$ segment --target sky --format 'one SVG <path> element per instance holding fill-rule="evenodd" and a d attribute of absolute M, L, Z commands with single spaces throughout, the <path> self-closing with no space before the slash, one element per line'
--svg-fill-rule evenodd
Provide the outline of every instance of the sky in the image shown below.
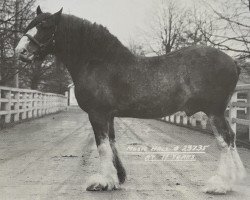
<path fill-rule="evenodd" d="M 38 3 L 41 7 L 43 11 L 49 12 L 53 13 L 59 11 L 62 6 L 63 8 L 63 12 L 72 14 L 82 18 L 87 19 L 92 22 L 96 22 L 103 25 L 107 27 L 111 33 L 118 37 L 123 44 L 127 45 L 131 39 L 135 41 L 139 36 L 137 35 L 141 34 L 140 30 L 143 30 L 147 25 L 154 12 L 155 7 L 159 6 L 162 0 L 38 0 Z M 176 1 L 186 5 L 190 4 L 193 0 L 176 0 Z"/>
<path fill-rule="evenodd" d="M 155 0 L 38 0 L 39 3 L 43 11 L 56 12 L 63 6 L 63 12 L 72 14 L 82 18 L 87 19 L 92 22 L 96 22 L 103 25 L 107 27 L 111 33 L 117 36 L 123 43 L 127 43 L 128 39 L 135 37 L 136 33 L 141 26 L 148 20 L 147 13 L 149 13 L 155 2 Z"/>

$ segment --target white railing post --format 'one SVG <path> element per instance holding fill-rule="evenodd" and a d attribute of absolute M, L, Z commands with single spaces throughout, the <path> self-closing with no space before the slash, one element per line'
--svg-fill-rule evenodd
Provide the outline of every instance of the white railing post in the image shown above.
<path fill-rule="evenodd" d="M 168 121 L 170 120 L 170 117 L 168 116 L 166 116 L 165 120 Z"/>
<path fill-rule="evenodd" d="M 15 109 L 14 120 L 15 122 L 19 121 L 19 115 L 20 115 L 19 111 L 20 107 L 20 98 L 19 100 L 20 97 L 19 92 L 15 92 L 14 97 L 14 98 L 16 102 L 14 104 L 14 111 Z"/>
<path fill-rule="evenodd" d="M 234 121 L 235 118 L 237 118 L 237 109 L 234 105 L 233 107 L 232 104 L 233 102 L 237 102 L 237 92 L 235 92 L 232 96 L 230 101 L 229 110 L 229 123 L 233 131 L 236 133 L 236 123 Z"/>
<path fill-rule="evenodd" d="M 48 114 L 48 95 L 46 94 L 44 94 L 44 113 L 45 115 Z"/>
<path fill-rule="evenodd" d="M 176 116 L 172 115 L 170 117 L 170 122 L 174 123 L 175 121 L 175 117 Z"/>
<path fill-rule="evenodd" d="M 190 117 L 190 122 L 192 126 L 196 126 L 196 118 L 193 116 Z"/>
<path fill-rule="evenodd" d="M 53 113 L 51 111 L 52 104 L 51 106 L 51 96 L 49 93 L 46 98 L 47 98 L 47 107 L 46 105 L 47 109 L 47 114 Z"/>
<path fill-rule="evenodd" d="M 183 125 L 188 125 L 188 116 L 185 114 L 183 117 Z"/>
<path fill-rule="evenodd" d="M 5 116 L 5 123 L 9 123 L 11 119 L 11 90 L 6 91 L 4 92 L 5 94 L 5 99 L 9 100 L 6 102 L 5 102 L 4 106 L 4 110 L 7 112 Z"/>
<path fill-rule="evenodd" d="M 33 98 L 32 97 L 32 93 L 27 93 L 27 98 L 28 96 L 27 102 L 28 100 L 27 106 L 28 114 L 28 118 L 32 118 L 32 102 Z"/>
<path fill-rule="evenodd" d="M 37 95 L 37 114 L 39 118 L 41 115 L 41 94 L 40 91 Z"/>
<path fill-rule="evenodd" d="M 53 113 L 55 108 L 54 107 L 53 96 L 51 95 L 49 96 L 50 100 L 50 113 Z"/>
<path fill-rule="evenodd" d="M 42 99 L 41 103 L 42 101 L 41 106 L 41 115 L 43 116 L 45 113 L 45 95 L 43 92 L 41 96 L 42 98 Z"/>
<path fill-rule="evenodd" d="M 177 124 L 180 124 L 180 119 L 181 113 L 179 111 L 176 115 L 176 119 L 175 120 Z"/>
<path fill-rule="evenodd" d="M 33 117 L 37 117 L 38 113 L 38 95 L 35 91 L 35 93 L 33 93 Z"/>
<path fill-rule="evenodd" d="M 27 100 L 26 96 L 26 92 L 25 91 L 22 95 L 22 100 L 23 104 L 22 102 L 22 108 L 23 112 L 22 113 L 22 118 L 21 116 L 22 120 L 23 120 L 27 118 L 27 103 L 26 105 Z"/>

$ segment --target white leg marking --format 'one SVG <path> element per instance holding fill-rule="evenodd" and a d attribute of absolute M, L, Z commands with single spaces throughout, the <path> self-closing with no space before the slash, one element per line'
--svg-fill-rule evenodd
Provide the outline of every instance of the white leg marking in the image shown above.
<path fill-rule="evenodd" d="M 225 181 L 222 177 L 218 175 L 215 175 L 211 177 L 208 181 L 207 185 L 204 187 L 203 192 L 213 194 L 226 194 L 227 192 L 232 190 L 232 186 Z"/>
<path fill-rule="evenodd" d="M 217 194 L 227 194 L 225 193 L 232 190 L 232 180 L 235 180 L 234 174 L 235 174 L 232 157 L 230 151 L 230 149 L 226 147 L 227 148 L 223 148 L 222 151 L 219 163 L 219 168 L 218 166 L 217 174 L 209 179 L 207 184 L 205 188 L 204 187 L 204 192 L 208 193 Z"/>
<path fill-rule="evenodd" d="M 246 172 L 238 153 L 236 147 L 235 148 L 229 147 L 228 146 L 223 138 L 218 132 L 213 122 L 214 121 L 210 119 L 212 129 L 219 144 L 219 146 L 223 149 L 220 151 L 222 151 L 218 169 L 217 171 L 217 175 L 214 176 L 210 178 L 207 185 L 203 190 L 205 192 L 215 194 L 226 194 L 226 192 L 231 191 L 234 183 L 244 178 L 246 174 Z"/>
<path fill-rule="evenodd" d="M 223 148 L 227 148 L 227 144 L 226 143 L 221 135 L 217 135 L 216 133 L 216 137 L 215 135 L 217 141 L 218 141 L 220 146 Z M 217 131 L 217 133 L 218 133 L 218 132 Z"/>
<path fill-rule="evenodd" d="M 226 148 L 222 150 L 219 166 L 218 171 L 218 175 L 222 177 L 228 181 L 229 183 L 233 183 L 236 179 L 236 170 L 235 166 L 231 153 L 231 148 Z"/>
<path fill-rule="evenodd" d="M 15 50 L 17 54 L 18 52 L 18 54 L 20 53 L 24 50 L 22 49 L 25 49 L 29 43 L 29 40 L 27 36 L 23 36 L 20 40 Z M 33 37 L 36 35 L 37 31 L 36 27 L 35 27 L 31 29 L 26 33 L 32 36 Z"/>
<path fill-rule="evenodd" d="M 219 143 L 220 147 L 226 148 L 227 146 L 227 145 L 223 138 L 218 132 L 216 127 L 211 119 L 210 118 L 210 122 L 212 130 L 215 136 L 218 143 Z"/>
<path fill-rule="evenodd" d="M 108 176 L 117 177 L 117 172 L 114 166 L 113 161 L 113 152 L 110 145 L 109 140 L 110 139 L 105 139 L 102 144 L 99 145 L 98 150 L 100 156 L 101 162 L 101 167 L 102 173 L 106 176 Z M 114 176 L 115 174 L 116 176 Z"/>
<path fill-rule="evenodd" d="M 241 160 L 237 151 L 236 147 L 234 148 L 232 148 L 231 151 L 232 158 L 234 162 L 236 169 L 236 181 L 239 181 L 246 177 L 246 171 Z"/>
<path fill-rule="evenodd" d="M 227 194 L 225 193 L 232 190 L 232 188 L 233 184 L 241 179 L 245 176 L 245 170 L 243 165 L 237 152 L 236 148 L 234 149 L 230 147 L 227 147 L 222 149 L 222 151 L 219 166 L 217 171 L 217 175 L 214 176 L 210 178 L 207 185 L 204 189 L 204 192 L 216 194 Z"/>
<path fill-rule="evenodd" d="M 109 190 L 118 189 L 119 187 L 119 182 L 116 168 L 114 167 L 113 160 L 113 154 L 109 141 L 108 137 L 107 139 L 103 140 L 101 144 L 98 146 L 98 150 L 100 158 L 101 164 L 101 173 L 99 176 L 98 174 L 91 177 L 87 184 L 90 186 L 86 189 L 89 190 L 102 190 L 103 188 L 107 188 L 104 190 Z"/>

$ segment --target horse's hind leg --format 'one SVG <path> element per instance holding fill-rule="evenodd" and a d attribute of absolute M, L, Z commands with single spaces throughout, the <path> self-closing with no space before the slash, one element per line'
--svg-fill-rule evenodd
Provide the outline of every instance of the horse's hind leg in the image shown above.
<path fill-rule="evenodd" d="M 116 168 L 119 181 L 120 184 L 124 183 L 126 179 L 126 172 L 119 157 L 115 144 L 116 141 L 115 140 L 114 122 L 114 118 L 112 116 L 109 121 L 109 137 L 110 143 L 113 153 L 113 161 L 115 168 Z"/>
<path fill-rule="evenodd" d="M 210 178 L 207 185 L 204 189 L 205 192 L 215 194 L 224 194 L 227 192 L 232 190 L 232 186 L 234 182 L 243 178 L 245 174 L 245 170 L 237 151 L 235 143 L 236 136 L 229 125 L 225 118 L 224 114 L 218 115 L 210 115 L 209 118 L 212 129 L 217 140 L 221 151 L 221 156 L 219 166 L 216 175 Z"/>
<path fill-rule="evenodd" d="M 108 118 L 105 114 L 101 114 L 99 113 L 96 112 L 89 114 L 89 119 L 93 128 L 94 133 L 99 155 L 100 156 L 101 166 L 101 174 L 95 175 L 93 175 L 90 179 L 87 184 L 87 190 L 92 191 L 111 190 L 118 189 L 119 187 L 119 182 L 116 168 L 113 163 L 114 155 L 113 151 L 111 147 L 109 136 L 109 116 Z"/>

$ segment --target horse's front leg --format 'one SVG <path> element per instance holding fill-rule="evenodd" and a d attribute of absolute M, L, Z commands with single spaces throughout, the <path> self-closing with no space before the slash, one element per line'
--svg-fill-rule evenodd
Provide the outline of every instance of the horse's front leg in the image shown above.
<path fill-rule="evenodd" d="M 120 159 L 116 147 L 115 142 L 116 144 L 115 138 L 114 121 L 114 117 L 110 117 L 109 122 L 109 137 L 110 143 L 113 153 L 113 161 L 114 165 L 116 168 L 119 181 L 120 184 L 124 183 L 126 179 L 126 172 Z"/>
<path fill-rule="evenodd" d="M 91 191 L 114 190 L 119 188 L 119 182 L 117 174 L 117 171 L 113 163 L 113 152 L 110 144 L 109 135 L 109 117 L 104 114 L 96 113 L 97 112 L 89 114 L 89 119 L 93 128 L 94 133 L 98 151 L 100 157 L 101 165 L 101 173 L 96 175 L 93 175 L 88 182 L 87 191 Z"/>

